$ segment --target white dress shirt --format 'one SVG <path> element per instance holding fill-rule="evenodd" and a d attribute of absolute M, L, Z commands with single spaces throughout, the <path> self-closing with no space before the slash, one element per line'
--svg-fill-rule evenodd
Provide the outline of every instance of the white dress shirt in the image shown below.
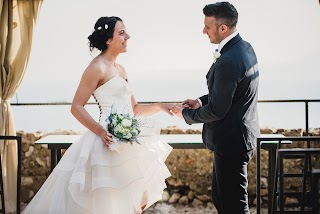
<path fill-rule="evenodd" d="M 226 43 L 228 42 L 238 34 L 238 32 L 236 29 L 234 32 L 220 42 L 218 46 L 218 50 L 219 54 L 220 52 Z"/>

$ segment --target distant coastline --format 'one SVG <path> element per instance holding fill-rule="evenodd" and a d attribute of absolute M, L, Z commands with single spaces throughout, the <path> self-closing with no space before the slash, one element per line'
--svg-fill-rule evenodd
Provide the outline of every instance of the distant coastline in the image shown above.
<path fill-rule="evenodd" d="M 56 130 L 72 130 L 82 132 L 86 131 L 86 128 L 75 119 L 70 112 L 70 106 L 12 106 L 12 108 L 16 131 L 21 130 L 28 132 L 35 132 L 39 131 L 50 132 Z M 304 107 L 302 104 L 298 105 L 291 104 L 289 109 L 285 104 L 276 104 L 274 107 L 269 104 L 264 106 L 258 105 L 260 128 L 281 129 L 306 129 Z M 151 117 L 156 120 L 161 124 L 161 128 L 174 127 L 184 130 L 191 129 L 198 130 L 202 130 L 202 124 L 196 124 L 190 125 L 186 124 L 184 120 L 176 117 L 172 117 L 164 113 L 159 113 Z M 319 103 L 318 103 L 309 107 L 309 129 L 320 127 L 320 112 Z M 91 116 L 95 119 L 99 118 L 99 112 L 96 105 L 85 106 Z"/>

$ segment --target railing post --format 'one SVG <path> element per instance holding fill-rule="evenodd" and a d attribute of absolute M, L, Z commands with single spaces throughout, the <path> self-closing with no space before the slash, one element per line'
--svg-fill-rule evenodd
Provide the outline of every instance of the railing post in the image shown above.
<path fill-rule="evenodd" d="M 305 119 L 306 125 L 306 136 L 309 136 L 309 117 L 308 116 L 309 112 L 308 103 L 310 101 L 306 100 L 308 101 L 305 101 L 305 117 L 306 121 Z"/>
<path fill-rule="evenodd" d="M 256 177 L 257 175 L 256 182 L 256 197 L 257 201 L 256 208 L 257 208 L 256 213 L 259 214 L 261 213 L 261 209 L 260 205 L 261 201 L 260 198 L 261 178 L 261 159 L 261 141 L 258 137 L 257 142 L 257 147 L 256 162 L 257 166 L 256 167 Z"/>

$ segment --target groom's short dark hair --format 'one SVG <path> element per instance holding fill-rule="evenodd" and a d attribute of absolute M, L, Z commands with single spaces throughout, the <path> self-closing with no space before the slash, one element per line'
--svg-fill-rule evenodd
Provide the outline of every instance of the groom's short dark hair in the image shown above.
<path fill-rule="evenodd" d="M 203 12 L 205 16 L 213 17 L 222 24 L 224 24 L 228 26 L 229 27 L 235 27 L 237 23 L 238 19 L 238 13 L 236 9 L 231 3 L 227 2 L 216 2 L 218 3 L 210 4 L 206 5 L 203 9 Z"/>

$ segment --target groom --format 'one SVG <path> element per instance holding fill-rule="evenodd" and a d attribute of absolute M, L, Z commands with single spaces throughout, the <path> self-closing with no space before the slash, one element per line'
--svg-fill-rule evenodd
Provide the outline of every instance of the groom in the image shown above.
<path fill-rule="evenodd" d="M 208 88 L 209 93 L 195 100 L 188 99 L 183 102 L 181 107 L 175 107 L 172 111 L 185 120 L 187 124 L 203 123 L 203 142 L 207 148 L 214 152 L 214 171 L 212 185 L 212 192 L 213 202 L 220 214 L 236 214 L 249 213 L 247 188 L 248 184 L 247 177 L 247 166 L 253 155 L 256 144 L 256 139 L 259 134 L 259 126 L 257 112 L 258 82 L 259 75 L 256 55 L 251 45 L 242 39 L 236 29 L 236 25 L 238 20 L 238 15 L 237 11 L 233 5 L 227 2 L 217 2 L 217 3 L 206 5 L 203 10 L 205 16 L 203 33 L 208 35 L 211 43 L 219 44 L 218 48 L 214 54 L 214 62 L 206 75 Z"/>

